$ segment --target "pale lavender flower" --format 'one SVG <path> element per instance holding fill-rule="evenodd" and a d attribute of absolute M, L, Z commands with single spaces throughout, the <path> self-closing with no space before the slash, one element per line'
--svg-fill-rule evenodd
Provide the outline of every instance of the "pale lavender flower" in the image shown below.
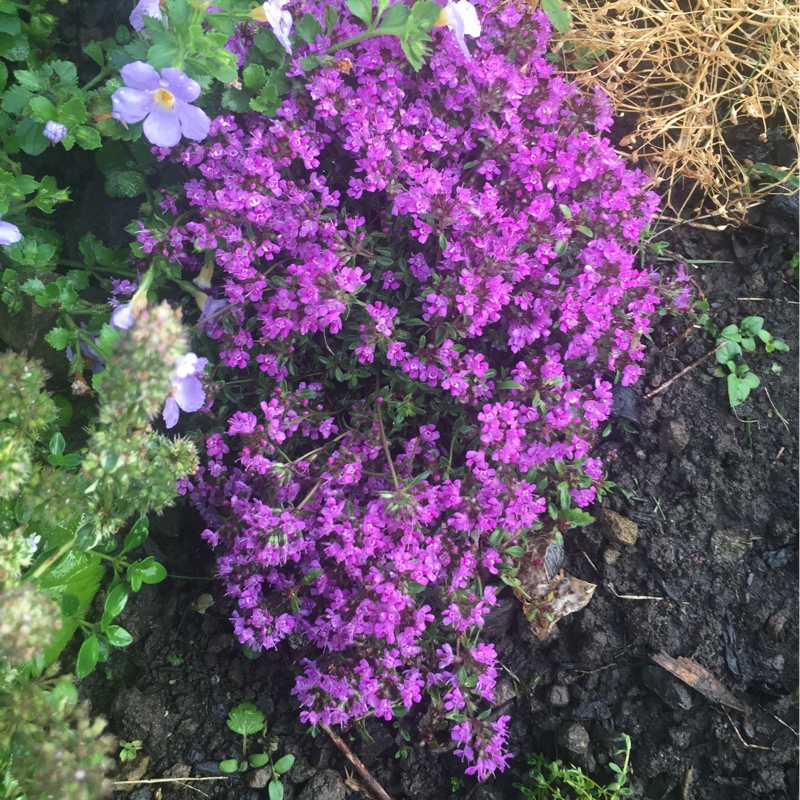
<path fill-rule="evenodd" d="M 250 13 L 254 20 L 268 23 L 273 32 L 288 53 L 292 54 L 292 47 L 289 38 L 293 22 L 290 12 L 283 8 L 288 0 L 270 0 L 270 2 L 265 2 Z"/>
<path fill-rule="evenodd" d="M 160 0 L 139 0 L 138 4 L 134 8 L 130 16 L 129 21 L 132 28 L 137 31 L 144 30 L 145 26 L 143 16 L 151 17 L 160 20 L 162 19 L 162 13 L 160 4 Z"/>
<path fill-rule="evenodd" d="M 124 123 L 131 124 L 144 120 L 143 133 L 150 142 L 159 147 L 174 147 L 183 136 L 196 141 L 205 139 L 209 132 L 210 120 L 204 111 L 190 104 L 200 96 L 201 86 L 178 69 L 168 67 L 163 69 L 160 74 L 146 62 L 136 61 L 121 68 L 121 75 L 126 85 L 116 90 L 112 96 L 112 116 Z"/>
<path fill-rule="evenodd" d="M 128 330 L 135 322 L 130 303 L 118 305 L 111 315 L 110 323 L 113 328 L 120 330 Z"/>
<path fill-rule="evenodd" d="M 459 0 L 455 2 L 448 0 L 447 4 L 443 9 L 434 27 L 447 26 L 455 35 L 462 52 L 469 58 L 471 55 L 465 41 L 465 35 L 477 38 L 481 33 L 481 26 L 475 6 L 468 0 Z"/>
<path fill-rule="evenodd" d="M 66 138 L 68 132 L 67 127 L 63 124 L 50 119 L 45 125 L 43 135 L 55 144 Z"/>
<path fill-rule="evenodd" d="M 168 429 L 174 427 L 178 421 L 180 410 L 188 413 L 199 410 L 205 402 L 206 395 L 198 376 L 202 374 L 209 361 L 205 358 L 198 358 L 194 353 L 190 352 L 179 357 L 173 377 L 171 396 L 167 399 L 163 412 L 163 418 Z"/>
<path fill-rule="evenodd" d="M 11 223 L 0 221 L 0 245 L 10 245 L 20 241 L 22 237 L 21 232 L 17 226 Z M 0 220 L 2 219 L 2 215 L 0 215 Z"/>

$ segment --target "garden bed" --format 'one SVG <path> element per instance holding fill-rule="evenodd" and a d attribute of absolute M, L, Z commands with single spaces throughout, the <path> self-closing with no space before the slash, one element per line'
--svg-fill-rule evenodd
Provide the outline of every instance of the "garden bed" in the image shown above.
<path fill-rule="evenodd" d="M 452 796 L 491 799 L 521 796 L 511 785 L 524 777 L 526 754 L 539 751 L 570 761 L 601 777 L 623 731 L 632 738 L 630 781 L 636 796 L 657 800 L 668 798 L 794 798 L 797 794 L 797 405 L 797 360 L 794 352 L 779 358 L 759 352 L 747 361 L 765 383 L 735 415 L 728 405 L 724 381 L 714 376 L 712 356 L 650 399 L 641 400 L 640 421 L 630 433 L 618 423 L 599 449 L 619 490 L 603 503 L 638 524 L 638 540 L 631 547 L 608 542 L 597 523 L 566 538 L 567 571 L 599 586 L 587 609 L 561 620 L 544 643 L 532 636 L 511 590 L 501 596 L 501 613 L 489 623 L 506 676 L 511 726 L 512 769 L 481 787 L 469 779 Z M 278 736 L 278 753 L 293 753 L 298 759 L 284 780 L 287 799 L 320 800 L 358 796 L 358 778 L 347 778 L 349 764 L 323 732 L 311 739 L 292 697 L 291 655 L 288 650 L 269 651 L 253 662 L 244 656 L 227 621 L 232 608 L 213 579 L 212 552 L 198 539 L 203 524 L 186 508 L 173 510 L 155 527 L 153 547 L 172 573 L 195 577 L 150 587 L 123 613 L 122 624 L 134 635 L 135 645 L 112 654 L 109 675 L 97 674 L 82 682 L 82 691 L 120 739 L 141 739 L 149 764 L 139 779 L 219 776 L 217 761 L 237 755 L 238 739 L 224 724 L 229 710 L 242 701 L 254 702 L 266 715 L 270 733 Z M 787 265 L 797 248 L 795 206 L 776 201 L 752 213 L 752 225 L 719 231 L 685 225 L 667 235 L 673 251 L 688 259 L 714 262 L 690 268 L 696 287 L 708 297 L 714 322 L 720 328 L 750 315 L 762 315 L 770 332 L 789 343 L 797 343 L 797 286 Z M 464 776 L 457 758 L 419 745 L 399 760 L 393 726 L 373 720 L 367 727 L 374 741 L 364 744 L 356 734 L 346 739 L 391 797 L 412 800 L 450 798 L 451 780 Z M 646 396 L 714 348 L 714 340 L 688 319 L 667 318 L 657 330 L 647 353 L 647 377 L 636 392 Z M 135 799 L 195 797 L 198 787 L 210 797 L 247 800 L 265 796 L 256 773 L 181 787 L 176 783 L 145 784 L 125 789 Z M 709 670 L 743 705 L 745 712 L 708 699 L 654 664 L 653 654 L 689 658 Z M 196 609 L 207 592 L 215 603 L 201 615 Z"/>

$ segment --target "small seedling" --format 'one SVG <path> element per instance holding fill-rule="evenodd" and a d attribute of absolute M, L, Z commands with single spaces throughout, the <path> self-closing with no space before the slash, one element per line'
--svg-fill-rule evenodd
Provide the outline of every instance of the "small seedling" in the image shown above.
<path fill-rule="evenodd" d="M 631 741 L 629 735 L 622 733 L 623 747 L 614 754 L 622 758 L 622 766 L 611 760 L 607 766 L 617 775 L 610 785 L 602 786 L 583 773 L 579 768 L 564 766 L 561 760 L 551 761 L 541 754 L 533 754 L 527 763 L 532 767 L 528 777 L 536 784 L 532 787 L 517 783 L 514 787 L 520 789 L 525 800 L 566 800 L 575 796 L 587 800 L 618 800 L 632 795 L 632 790 L 625 787 L 630 755 Z"/>
<path fill-rule="evenodd" d="M 175 654 L 169 654 L 166 656 L 166 660 L 169 665 L 173 667 L 178 667 L 182 666 L 184 662 L 183 658 Z"/>
<path fill-rule="evenodd" d="M 295 757 L 289 753 L 273 762 L 273 754 L 277 748 L 277 739 L 274 737 L 269 741 L 266 752 L 247 754 L 247 737 L 258 734 L 266 735 L 267 725 L 264 714 L 252 703 L 246 702 L 232 708 L 228 715 L 227 724 L 231 730 L 242 735 L 242 759 L 227 759 L 219 763 L 220 770 L 226 773 L 244 772 L 251 768 L 258 769 L 268 765 L 271 766 L 272 776 L 268 786 L 269 800 L 282 800 L 284 792 L 280 777 L 292 767 Z"/>
<path fill-rule="evenodd" d="M 120 742 L 121 749 L 119 755 L 119 759 L 122 761 L 132 761 L 136 760 L 138 753 L 142 748 L 143 744 L 142 740 L 134 740 L 130 741 L 122 740 Z"/>
<path fill-rule="evenodd" d="M 751 391 L 760 385 L 760 379 L 752 372 L 746 363 L 737 363 L 736 359 L 746 352 L 755 351 L 757 342 L 761 342 L 768 353 L 779 351 L 788 351 L 789 347 L 783 341 L 776 339 L 763 327 L 764 318 L 759 316 L 750 316 L 744 318 L 739 325 L 733 324 L 723 328 L 716 343 L 724 345 L 716 352 L 717 367 L 716 376 L 727 378 L 729 404 L 733 409 L 746 401 Z"/>

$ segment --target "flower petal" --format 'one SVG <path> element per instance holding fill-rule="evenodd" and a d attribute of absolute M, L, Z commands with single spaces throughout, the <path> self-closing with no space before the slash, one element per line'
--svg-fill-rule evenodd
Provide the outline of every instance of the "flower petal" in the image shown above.
<path fill-rule="evenodd" d="M 181 130 L 178 116 L 174 110 L 168 110 L 155 107 L 144 121 L 143 131 L 146 138 L 153 144 L 159 147 L 172 147 L 179 143 L 181 136 Z"/>
<path fill-rule="evenodd" d="M 174 397 L 175 401 L 182 411 L 189 412 L 196 411 L 202 407 L 206 399 L 202 384 L 195 374 L 174 382 Z"/>
<path fill-rule="evenodd" d="M 163 88 L 166 88 L 175 95 L 177 100 L 187 102 L 191 102 L 197 99 L 201 92 L 200 84 L 190 78 L 180 70 L 172 67 L 168 67 L 161 70 L 162 80 L 167 80 L 167 85 Z"/>
<path fill-rule="evenodd" d="M 210 120 L 206 113 L 198 107 L 183 103 L 184 104 L 176 104 L 176 111 L 180 124 L 182 134 L 189 139 L 197 141 L 205 139 L 208 135 L 210 127 Z"/>
<path fill-rule="evenodd" d="M 463 30 L 464 34 L 474 37 L 479 37 L 481 34 L 481 26 L 475 6 L 468 0 L 458 0 L 454 5 L 457 12 L 463 21 Z"/>
<path fill-rule="evenodd" d="M 137 89 L 148 91 L 154 91 L 160 88 L 160 78 L 158 72 L 150 65 L 141 61 L 137 61 L 126 65 L 120 69 L 120 73 L 127 86 Z"/>
<path fill-rule="evenodd" d="M 21 232 L 17 226 L 11 223 L 3 221 L 0 221 L 0 245 L 11 245 L 21 240 L 22 236 Z"/>
<path fill-rule="evenodd" d="M 158 19 L 162 19 L 160 4 L 160 0 L 140 0 L 130 15 L 129 19 L 132 29 L 139 31 L 144 30 L 145 26 L 143 19 L 143 15 Z"/>
<path fill-rule="evenodd" d="M 128 124 L 132 124 L 140 121 L 145 118 L 150 111 L 154 103 L 152 94 L 143 90 L 127 87 L 119 87 L 112 96 L 112 114 L 114 118 Z"/>
<path fill-rule="evenodd" d="M 163 412 L 163 417 L 166 428 L 170 429 L 177 424 L 180 412 L 177 404 L 174 398 L 170 397 L 166 401 Z"/>
<path fill-rule="evenodd" d="M 125 303 L 116 308 L 111 315 L 110 323 L 113 328 L 120 330 L 126 330 L 133 326 L 135 319 L 133 315 L 130 303 Z"/>

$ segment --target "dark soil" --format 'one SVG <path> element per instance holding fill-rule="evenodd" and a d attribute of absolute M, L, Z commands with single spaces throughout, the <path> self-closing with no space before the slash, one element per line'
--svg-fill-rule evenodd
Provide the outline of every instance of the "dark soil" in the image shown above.
<path fill-rule="evenodd" d="M 572 762 L 603 781 L 621 731 L 632 736 L 631 783 L 635 797 L 663 800 L 795 799 L 797 795 L 798 570 L 797 419 L 797 283 L 787 266 L 797 247 L 797 205 L 782 199 L 754 212 L 751 225 L 721 232 L 684 224 L 668 235 L 673 250 L 688 259 L 714 261 L 690 269 L 718 328 L 754 314 L 764 316 L 767 329 L 793 346 L 787 354 L 749 353 L 747 360 L 763 384 L 734 415 L 728 404 L 724 381 L 713 376 L 714 358 L 707 359 L 654 397 L 640 401 L 640 419 L 633 434 L 618 424 L 600 449 L 619 488 L 604 505 L 638 524 L 638 538 L 631 547 L 608 542 L 598 521 L 567 540 L 567 572 L 599 585 L 588 608 L 561 621 L 543 644 L 531 635 L 517 602 L 509 595 L 490 625 L 508 676 L 506 709 L 512 716 L 513 769 L 479 788 L 470 778 L 452 795 L 450 780 L 463 775 L 453 754 L 416 746 L 405 759 L 396 759 L 396 730 L 372 720 L 368 727 L 374 741 L 366 745 L 353 733 L 348 741 L 392 798 L 412 800 L 520 798 L 512 783 L 524 779 L 526 754 L 537 751 Z M 173 579 L 143 591 L 127 608 L 121 623 L 136 637 L 133 646 L 114 653 L 107 669 L 83 681 L 82 690 L 120 739 L 143 741 L 142 757 L 119 778 L 219 777 L 217 761 L 240 755 L 240 739 L 225 726 L 227 713 L 236 703 L 252 701 L 265 713 L 281 754 L 294 753 L 297 761 L 284 780 L 287 800 L 333 800 L 361 796 L 340 752 L 323 732 L 313 739 L 301 724 L 290 691 L 293 681 L 288 653 L 270 652 L 251 662 L 234 639 L 228 619 L 231 607 L 211 577 L 198 580 Z M 646 383 L 636 390 L 645 396 L 714 348 L 713 337 L 687 319 L 665 318 L 652 339 Z M 188 509 L 176 510 L 155 525 L 154 551 L 175 575 L 213 575 L 213 558 L 199 538 L 200 526 Z M 206 797 L 245 800 L 267 797 L 265 771 L 196 784 L 155 783 L 119 788 L 137 800 Z M 735 698 L 724 705 L 694 690 L 652 662 L 655 653 L 690 659 L 710 672 Z M 213 595 L 215 604 L 201 615 L 194 607 L 203 592 Z"/>

